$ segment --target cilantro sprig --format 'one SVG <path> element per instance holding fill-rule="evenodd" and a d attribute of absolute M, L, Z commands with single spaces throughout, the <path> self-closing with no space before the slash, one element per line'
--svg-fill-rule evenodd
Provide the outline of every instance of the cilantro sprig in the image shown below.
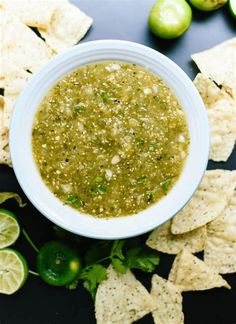
<path fill-rule="evenodd" d="M 111 264 L 116 271 L 123 274 L 127 272 L 128 269 L 138 269 L 142 271 L 150 273 L 154 271 L 160 260 L 158 252 L 152 250 L 146 246 L 142 238 L 132 238 L 132 239 L 109 241 L 103 241 L 103 240 L 95 242 L 90 240 L 86 241 L 84 245 L 80 239 L 80 249 L 82 254 L 83 266 L 78 278 L 76 281 L 69 285 L 68 289 L 75 289 L 80 281 L 82 281 L 84 287 L 91 295 L 94 300 L 98 286 L 107 276 L 107 267 Z M 82 245 L 86 247 L 83 252 Z M 59 231 L 61 239 L 62 232 Z"/>

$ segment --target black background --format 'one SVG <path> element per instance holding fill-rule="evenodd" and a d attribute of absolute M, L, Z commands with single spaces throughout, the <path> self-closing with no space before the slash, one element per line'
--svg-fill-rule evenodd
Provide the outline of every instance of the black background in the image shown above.
<path fill-rule="evenodd" d="M 155 0 L 77 0 L 71 1 L 95 19 L 93 25 L 83 42 L 100 39 L 122 39 L 137 42 L 151 47 L 163 53 L 173 60 L 193 79 L 196 74 L 197 70 L 191 61 L 190 54 L 213 46 L 220 42 L 235 36 L 236 28 L 236 20 L 231 19 L 227 7 L 214 13 L 202 13 L 194 11 L 192 25 L 186 34 L 177 40 L 165 41 L 157 38 L 148 31 L 147 24 L 148 13 Z M 12 296 L 0 295 L 0 324 L 88 324 L 95 323 L 93 304 L 89 294 L 80 286 L 77 290 L 71 291 L 61 288 L 49 287 L 38 278 L 30 275 L 24 287 L 18 292 Z M 183 306 L 186 324 L 236 324 L 236 274 L 224 276 L 231 286 L 231 291 L 223 288 L 202 292 L 191 292 L 182 294 L 184 298 Z M 28 202 L 27 207 L 20 209 L 12 202 L 4 204 L 4 208 L 8 208 L 16 213 L 22 225 L 30 234 L 39 247 L 53 237 L 52 224 L 44 217 Z M 17 182 L 12 169 L 0 165 L 0 191 L 14 191 L 20 193 L 26 202 L 27 200 Z M 30 269 L 35 270 L 35 254 L 21 235 L 15 247 L 25 256 L 29 264 Z M 160 275 L 167 277 L 173 258 L 166 255 L 161 255 L 161 261 L 157 271 Z M 208 169 L 216 168 L 236 169 L 236 150 L 226 164 L 209 162 Z M 137 277 L 149 288 L 151 275 L 146 275 L 136 272 Z M 138 323 L 152 323 L 152 319 L 149 314 Z"/>

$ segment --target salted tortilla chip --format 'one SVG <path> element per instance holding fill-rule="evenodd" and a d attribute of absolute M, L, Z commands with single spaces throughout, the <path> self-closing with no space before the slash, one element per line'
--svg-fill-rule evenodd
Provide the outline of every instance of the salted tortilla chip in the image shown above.
<path fill-rule="evenodd" d="M 229 284 L 219 275 L 215 269 L 210 267 L 206 263 L 195 256 L 188 251 L 184 250 L 178 254 L 175 259 L 170 272 L 168 280 L 172 282 L 174 285 L 178 286 L 181 291 L 191 291 L 206 290 L 218 287 L 224 287 L 230 289 Z"/>
<path fill-rule="evenodd" d="M 59 4 L 63 2 L 68 2 L 65 0 L 2 0 L 2 7 L 7 10 L 12 14 L 16 16 L 25 24 L 32 27 L 37 27 L 47 29 L 49 26 L 51 18 L 56 8 Z"/>
<path fill-rule="evenodd" d="M 108 269 L 108 276 L 106 280 L 102 281 L 97 290 L 95 302 L 95 309 L 97 324 L 112 323 L 132 323 L 136 321 L 152 311 L 156 308 L 156 304 L 154 300 L 143 285 L 137 280 L 129 269 L 126 274 L 120 274 L 115 271 L 111 265 Z"/>
<path fill-rule="evenodd" d="M 207 110 L 210 127 L 211 135 L 211 140 L 210 159 L 216 161 L 227 161 L 233 150 L 235 144 L 236 136 L 236 101 L 223 89 L 218 88 L 213 82 L 202 74 L 198 74 L 194 81 L 194 83 L 200 94 Z"/>
<path fill-rule="evenodd" d="M 10 95 L 8 96 L 4 96 L 4 107 L 3 114 L 2 127 L 5 128 L 9 129 L 12 115 L 14 110 L 15 104 L 17 100 L 18 96 L 16 95 Z"/>
<path fill-rule="evenodd" d="M 176 254 L 185 248 L 188 248 L 189 251 L 193 253 L 199 252 L 203 250 L 205 245 L 206 235 L 206 227 L 205 225 L 201 227 L 187 233 L 181 234 L 175 234 L 177 235 L 171 233 L 171 221 L 169 221 L 155 229 L 150 235 L 146 243 L 150 248 L 157 250 L 164 253 L 172 254 Z"/>
<path fill-rule="evenodd" d="M 6 96 L 19 95 L 26 83 L 30 78 L 32 75 L 32 74 L 22 69 L 23 70 L 19 70 L 11 67 L 8 71 L 7 70 L 5 75 L 4 82 L 4 95 Z"/>
<path fill-rule="evenodd" d="M 23 70 L 27 71 L 28 70 L 34 73 L 45 63 L 52 57 L 52 52 L 47 46 L 44 41 L 37 36 L 30 28 L 26 26 L 18 19 L 14 16 L 10 14 L 6 11 L 1 11 L 2 17 L 1 27 L 4 32 L 2 36 L 1 61 L 2 66 L 0 72 L 0 78 L 4 78 L 7 73 L 8 69 L 14 66 L 15 70 Z"/>
<path fill-rule="evenodd" d="M 223 274 L 236 272 L 236 192 L 220 216 L 212 222 L 208 224 L 207 229 L 207 237 L 206 246 L 204 252 L 204 261 L 209 265 L 215 268 L 218 272 Z"/>
<path fill-rule="evenodd" d="M 236 82 L 236 38 L 233 38 L 218 45 L 208 50 L 198 53 L 194 54 L 191 56 L 194 61 L 197 65 L 199 69 L 205 76 L 210 78 L 215 81 L 218 85 L 222 85 L 231 95 L 235 92 Z"/>
<path fill-rule="evenodd" d="M 41 35 L 45 40 L 48 45 L 56 52 L 60 52 L 77 43 L 84 37 L 90 27 L 92 23 L 92 19 L 73 5 L 68 3 L 65 3 L 58 6 L 55 11 L 50 21 L 50 25 L 46 31 L 42 29 L 38 29 Z"/>
<path fill-rule="evenodd" d="M 184 324 L 184 315 L 182 309 L 182 296 L 179 288 L 174 285 L 170 282 L 166 280 L 155 274 L 152 278 L 151 296 L 156 299 L 156 309 L 152 313 L 153 318 L 155 324 Z"/>
<path fill-rule="evenodd" d="M 179 234 L 191 231 L 204 225 L 217 218 L 224 209 L 229 201 L 233 195 L 236 184 L 236 171 L 220 170 L 211 170 L 206 172 L 201 183 L 199 187 L 191 199 L 183 209 L 173 218 L 171 226 L 171 232 L 174 234 Z"/>

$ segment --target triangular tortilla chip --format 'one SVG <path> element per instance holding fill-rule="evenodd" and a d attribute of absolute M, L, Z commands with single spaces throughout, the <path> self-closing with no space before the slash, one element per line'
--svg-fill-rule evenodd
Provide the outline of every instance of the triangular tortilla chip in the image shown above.
<path fill-rule="evenodd" d="M 219 287 L 224 287 L 230 289 L 229 284 L 218 274 L 214 268 L 209 267 L 206 263 L 195 256 L 186 250 L 184 250 L 177 255 L 172 266 L 169 276 L 168 280 L 177 286 L 178 286 L 181 291 L 192 291 L 205 290 L 214 288 Z"/>
<path fill-rule="evenodd" d="M 206 172 L 202 181 L 199 187 L 191 199 L 183 209 L 173 218 L 171 226 L 171 232 L 174 234 L 179 234 L 191 231 L 204 225 L 217 218 L 224 209 L 229 201 L 233 195 L 236 184 L 236 171 L 220 170 L 211 170 Z"/>
<path fill-rule="evenodd" d="M 179 288 L 174 285 L 170 282 L 166 280 L 155 274 L 152 278 L 151 296 L 156 299 L 156 309 L 152 313 L 153 318 L 155 324 L 184 324 L 184 315 L 182 311 L 182 296 Z"/>
<path fill-rule="evenodd" d="M 190 252 L 194 253 L 202 251 L 204 249 L 206 237 L 206 226 L 203 226 L 192 231 L 182 234 L 172 234 L 170 228 L 171 230 L 171 221 L 169 221 L 155 229 L 150 235 L 146 243 L 150 248 L 157 250 L 164 253 L 173 254 L 177 254 L 186 247 Z"/>
<path fill-rule="evenodd" d="M 210 138 L 211 140 L 210 159 L 217 161 L 226 161 L 231 154 L 233 150 L 235 144 L 236 136 L 236 101 L 223 89 L 218 88 L 213 82 L 202 74 L 198 74 L 194 81 L 194 83 L 200 94 L 206 107 L 210 126 L 211 136 Z"/>
<path fill-rule="evenodd" d="M 107 270 L 108 271 L 108 275 L 107 279 L 101 282 L 96 293 L 95 308 L 97 324 L 111 323 L 124 324 L 132 323 L 136 321 L 154 310 L 156 306 L 156 304 L 154 300 L 143 285 L 137 280 L 129 269 L 126 274 L 120 274 L 115 271 L 111 265 Z"/>
<path fill-rule="evenodd" d="M 213 267 L 220 273 L 232 273 L 236 272 L 236 192 L 220 216 L 212 222 L 208 224 L 207 229 L 207 237 L 206 246 L 204 252 L 204 261 L 209 265 Z"/>
<path fill-rule="evenodd" d="M 14 16 L 10 14 L 6 11 L 1 11 L 1 27 L 4 32 L 2 36 L 1 49 L 1 64 L 0 77 L 4 78 L 7 73 L 8 69 L 14 66 L 15 70 L 23 70 L 27 71 L 28 70 L 33 73 L 35 72 L 52 57 L 52 52 L 47 46 L 44 41 L 37 36 L 30 28 L 26 26 L 18 19 Z"/>
<path fill-rule="evenodd" d="M 50 21 L 53 14 L 56 8 L 59 4 L 63 2 L 67 2 L 67 0 L 1 0 L 3 8 L 8 10 L 12 14 L 18 17 L 22 22 L 28 26 L 41 28 L 46 29 L 49 27 Z"/>
<path fill-rule="evenodd" d="M 63 3 L 57 7 L 51 19 L 50 24 L 47 30 L 39 29 L 40 34 L 45 40 L 48 45 L 56 52 L 60 52 L 77 43 L 84 37 L 90 27 L 92 23 L 92 19 L 73 5 L 68 3 Z"/>
<path fill-rule="evenodd" d="M 208 50 L 198 53 L 194 54 L 191 56 L 194 61 L 197 65 L 199 69 L 205 76 L 210 78 L 215 81 L 218 85 L 222 85 L 231 95 L 235 92 L 236 84 L 236 38 L 233 38 L 218 45 Z"/>

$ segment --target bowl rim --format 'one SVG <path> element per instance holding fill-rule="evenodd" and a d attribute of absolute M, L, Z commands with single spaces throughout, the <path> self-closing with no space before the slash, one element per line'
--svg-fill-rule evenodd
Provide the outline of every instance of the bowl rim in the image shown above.
<path fill-rule="evenodd" d="M 10 125 L 10 150 L 14 172 L 21 187 L 30 201 L 40 212 L 55 224 L 73 233 L 96 239 L 119 239 L 144 234 L 170 219 L 185 206 L 199 185 L 207 166 L 210 145 L 209 138 L 209 128 L 206 110 L 199 94 L 190 79 L 180 67 L 164 55 L 146 46 L 132 42 L 120 40 L 98 40 L 80 44 L 63 52 L 52 59 L 31 77 L 17 100 Z M 192 110 L 191 114 L 197 114 L 192 127 L 196 128 L 193 137 L 190 133 L 191 144 L 195 143 L 193 149 L 189 154 L 187 161 L 194 155 L 191 163 L 193 174 L 188 170 L 188 177 L 184 177 L 185 168 L 179 179 L 167 196 L 143 211 L 135 215 L 106 219 L 93 218 L 93 216 L 85 215 L 70 207 L 63 205 L 48 189 L 39 175 L 35 174 L 36 166 L 32 164 L 32 150 L 30 157 L 29 138 L 29 127 L 33 125 L 29 123 L 29 118 L 24 121 L 23 114 L 27 111 L 30 116 L 34 115 L 39 103 L 49 89 L 61 78 L 77 67 L 68 70 L 68 66 L 73 60 L 78 59 L 77 68 L 85 64 L 81 62 L 81 57 L 105 55 L 106 60 L 113 60 L 111 52 L 118 53 L 129 61 L 137 64 L 137 60 L 146 60 L 158 64 L 166 70 L 166 75 L 163 74 L 163 78 L 168 77 L 171 82 L 167 82 L 169 86 L 178 88 L 177 80 L 184 88 L 185 93 L 181 98 L 177 96 L 180 101 L 188 95 L 192 102 L 188 101 L 189 105 L 193 105 L 197 111 Z M 52 77 L 52 73 L 58 73 L 59 68 L 67 70 L 60 78 Z M 46 82 L 47 90 L 38 95 Z M 29 105 L 36 106 L 30 112 Z M 183 182 L 190 187 L 183 188 Z M 172 202 L 175 207 L 166 206 Z M 86 64 L 97 61 L 91 59 Z M 65 220 L 65 212 L 70 220 Z M 53 80 L 49 86 L 49 79 Z M 192 131 L 188 122 L 189 131 Z M 38 185 L 33 185 L 34 180 Z M 184 107 L 186 113 L 189 111 Z M 153 72 L 152 68 L 148 66 Z"/>

